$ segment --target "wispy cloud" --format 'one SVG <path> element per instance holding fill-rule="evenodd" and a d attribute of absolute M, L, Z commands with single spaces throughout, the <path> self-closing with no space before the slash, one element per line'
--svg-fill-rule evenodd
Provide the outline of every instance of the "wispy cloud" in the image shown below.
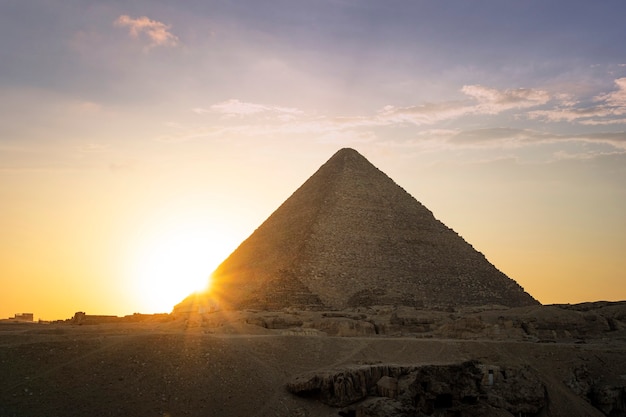
<path fill-rule="evenodd" d="M 443 103 L 429 103 L 411 106 L 401 107 L 390 105 L 385 106 L 378 112 L 377 117 L 380 121 L 384 121 L 386 124 L 403 123 L 410 123 L 416 125 L 430 125 L 440 121 L 457 118 L 472 113 L 472 108 L 460 102 L 447 102 Z"/>
<path fill-rule="evenodd" d="M 175 128 L 168 133 L 154 139 L 160 142 L 175 143 L 199 139 L 214 138 L 219 138 L 220 136 L 224 136 L 232 132 L 233 128 L 215 127 L 200 127 L 170 126 Z"/>
<path fill-rule="evenodd" d="M 452 101 L 437 103 L 431 103 L 405 107 L 386 106 L 378 112 L 378 117 L 382 120 L 399 123 L 411 123 L 417 125 L 428 125 L 441 121 L 454 119 L 468 115 L 495 115 L 511 109 L 523 109 L 538 106 L 545 104 L 550 100 L 550 96 L 546 91 L 535 89 L 515 89 L 499 90 L 479 85 L 465 85 L 460 91 L 473 100 L 459 101 Z"/>
<path fill-rule="evenodd" d="M 526 143 L 555 140 L 553 136 L 548 134 L 527 129 L 522 129 L 499 127 L 494 128 L 486 128 L 466 130 L 462 130 L 455 133 L 448 138 L 449 142 L 459 145 L 472 146 L 476 145 L 487 146 L 491 146 L 495 145 L 499 146 L 517 144 L 518 147 L 521 144 Z"/>
<path fill-rule="evenodd" d="M 591 126 L 602 125 L 626 125 L 626 118 L 617 119 L 613 118 L 614 119 L 600 120 L 585 120 L 579 121 L 580 124 L 585 125 Z"/>
<path fill-rule="evenodd" d="M 240 117 L 260 114 L 265 113 L 277 114 L 284 120 L 289 120 L 296 116 L 305 114 L 304 112 L 295 108 L 281 107 L 241 101 L 236 99 L 232 99 L 212 105 L 207 109 L 205 108 L 195 108 L 191 110 L 198 114 L 209 113 L 216 113 L 224 115 L 228 117 Z"/>
<path fill-rule="evenodd" d="M 625 123 L 626 121 L 622 116 L 626 115 L 626 78 L 619 78 L 614 81 L 617 88 L 615 91 L 595 96 L 591 104 L 586 106 L 580 105 L 574 101 L 562 101 L 557 107 L 552 109 L 531 111 L 527 114 L 530 119 L 541 120 L 551 122 L 573 122 L 585 125 L 612 125 Z"/>
<path fill-rule="evenodd" d="M 498 127 L 448 128 L 445 123 L 462 117 L 493 116 L 508 112 L 517 121 L 525 119 L 565 120 L 588 124 L 603 124 L 624 122 L 624 118 L 614 118 L 616 114 L 626 110 L 626 78 L 616 80 L 617 90 L 593 97 L 595 106 L 584 107 L 576 96 L 533 88 L 497 89 L 480 85 L 465 85 L 459 90 L 467 97 L 463 100 L 451 100 L 400 107 L 389 105 L 368 115 L 338 116 L 307 113 L 299 109 L 232 99 L 191 110 L 198 114 L 214 118 L 209 128 L 178 129 L 176 133 L 157 140 L 175 142 L 200 138 L 250 138 L 305 137 L 321 142 L 341 142 L 345 144 L 357 142 L 384 143 L 421 152 L 453 150 L 489 149 L 513 152 L 517 149 L 527 148 L 530 155 L 530 147 L 549 149 L 553 152 L 555 147 L 564 146 L 571 153 L 600 154 L 604 152 L 626 152 L 626 133 L 589 132 L 582 134 L 566 134 L 535 126 L 522 128 L 503 125 Z"/>
<path fill-rule="evenodd" d="M 128 27 L 130 35 L 135 38 L 139 38 L 141 34 L 147 38 L 150 47 L 163 46 L 173 47 L 179 44 L 179 38 L 170 31 L 171 26 L 144 16 L 134 19 L 127 15 L 120 15 L 114 22 L 115 26 Z"/>
<path fill-rule="evenodd" d="M 499 128 L 486 128 L 471 130 L 462 130 L 432 139 L 428 145 L 430 149 L 440 150 L 449 149 L 496 149 L 500 150 L 545 149 L 541 153 L 529 152 L 522 152 L 518 155 L 544 154 L 549 155 L 547 160 L 554 159 L 562 159 L 566 154 L 568 158 L 583 158 L 587 159 L 608 154 L 626 154 L 626 133 L 622 132 L 610 133 L 603 132 L 597 133 L 567 134 L 551 133 L 529 129 Z M 421 144 L 416 143 L 417 148 L 422 148 Z"/>
<path fill-rule="evenodd" d="M 546 91 L 535 89 L 528 89 L 524 88 L 499 90 L 479 85 L 465 85 L 461 91 L 478 102 L 473 108 L 473 112 L 477 114 L 497 114 L 510 109 L 521 109 L 539 106 L 545 104 L 550 100 L 550 96 Z"/>
<path fill-rule="evenodd" d="M 545 91 L 537 89 L 514 89 L 500 90 L 479 85 L 465 85 L 461 90 L 468 98 L 464 100 L 434 102 L 401 107 L 389 105 L 370 115 L 344 117 L 340 116 L 329 117 L 323 116 L 310 116 L 300 109 L 248 102 L 232 99 L 214 104 L 208 107 L 196 107 L 191 110 L 198 114 L 217 114 L 227 117 L 237 117 L 241 119 L 253 116 L 262 116 L 266 119 L 272 118 L 292 125 L 283 125 L 282 128 L 294 131 L 322 131 L 381 127 L 402 124 L 412 124 L 418 126 L 429 125 L 470 115 L 496 115 L 505 111 L 516 109 L 524 109 L 543 105 L 550 101 L 550 95 Z"/>
<path fill-rule="evenodd" d="M 597 96 L 595 99 L 597 101 L 603 101 L 606 105 L 611 106 L 623 108 L 626 107 L 626 77 L 620 78 L 614 81 L 618 89 L 615 91 L 602 95 Z"/>

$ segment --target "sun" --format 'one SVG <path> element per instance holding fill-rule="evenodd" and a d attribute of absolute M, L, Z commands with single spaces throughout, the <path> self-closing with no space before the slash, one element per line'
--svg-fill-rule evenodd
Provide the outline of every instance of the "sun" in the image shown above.
<path fill-rule="evenodd" d="M 209 285 L 209 278 L 212 271 L 216 268 L 219 261 L 220 251 L 215 249 L 217 240 L 215 235 L 202 229 L 189 227 L 179 227 L 168 230 L 163 230 L 146 239 L 140 244 L 134 257 L 132 276 L 133 291 L 141 313 L 151 313 L 170 312 L 174 306 L 193 292 L 207 290 Z"/>

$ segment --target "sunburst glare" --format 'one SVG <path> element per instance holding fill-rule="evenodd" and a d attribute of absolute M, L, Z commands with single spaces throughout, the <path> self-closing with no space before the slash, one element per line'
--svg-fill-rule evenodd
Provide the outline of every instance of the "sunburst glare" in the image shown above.
<path fill-rule="evenodd" d="M 208 289 L 210 275 L 221 259 L 221 251 L 216 250 L 218 237 L 206 230 L 200 230 L 189 227 L 179 227 L 172 230 L 164 231 L 144 241 L 134 256 L 132 278 L 133 291 L 141 309 L 147 312 L 170 312 L 173 306 L 191 293 Z"/>

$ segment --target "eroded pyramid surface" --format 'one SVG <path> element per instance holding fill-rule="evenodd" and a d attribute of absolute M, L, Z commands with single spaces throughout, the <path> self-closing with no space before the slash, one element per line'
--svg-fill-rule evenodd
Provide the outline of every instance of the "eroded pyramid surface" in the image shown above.
<path fill-rule="evenodd" d="M 212 276 L 211 302 L 221 308 L 281 309 L 285 307 L 342 309 L 350 307 L 394 304 L 428 308 L 435 307 L 495 304 L 514 306 L 538 304 L 536 300 L 492 264 L 454 231 L 435 218 L 429 210 L 356 151 L 348 148 L 340 150 L 297 190 L 215 270 Z"/>

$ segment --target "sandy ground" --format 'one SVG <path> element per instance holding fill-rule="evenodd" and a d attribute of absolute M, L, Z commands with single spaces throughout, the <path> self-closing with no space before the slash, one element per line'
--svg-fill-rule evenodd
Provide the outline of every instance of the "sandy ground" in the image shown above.
<path fill-rule="evenodd" d="M 164 323 L 78 325 L 0 324 L 0 416 L 316 416 L 337 416 L 339 411 L 308 398 L 300 398 L 289 393 L 285 387 L 287 382 L 298 375 L 312 371 L 358 364 L 386 363 L 397 364 L 444 364 L 474 359 L 491 364 L 528 364 L 538 371 L 548 390 L 549 406 L 545 416 L 603 416 L 562 382 L 570 377 L 574 368 L 583 366 L 597 378 L 618 379 L 626 375 L 626 347 L 624 343 L 604 339 L 585 344 L 565 343 L 539 343 L 483 340 L 423 339 L 412 337 L 355 337 L 297 336 L 249 325 L 211 329 L 200 327 L 186 328 L 178 324 Z"/>

